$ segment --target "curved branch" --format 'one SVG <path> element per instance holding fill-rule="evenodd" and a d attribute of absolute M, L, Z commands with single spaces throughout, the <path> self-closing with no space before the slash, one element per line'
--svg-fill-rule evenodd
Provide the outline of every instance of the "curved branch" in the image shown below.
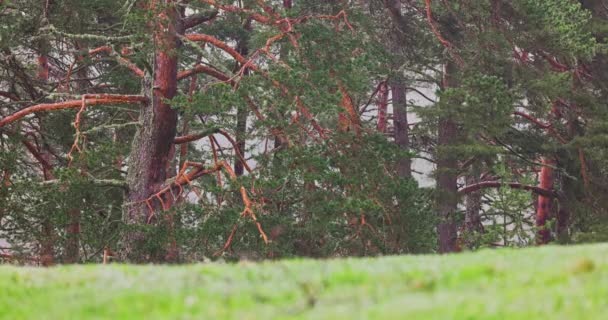
<path fill-rule="evenodd" d="M 454 46 L 451 42 L 444 38 L 440 31 L 437 27 L 433 18 L 432 10 L 431 5 L 431 0 L 425 0 L 425 8 L 427 21 L 430 26 L 432 32 L 443 46 L 447 49 L 449 53 L 459 65 L 463 64 L 462 58 L 454 52 Z"/>
<path fill-rule="evenodd" d="M 185 38 L 192 41 L 200 41 L 209 43 L 219 48 L 224 51 L 230 55 L 238 62 L 243 65 L 244 65 L 249 61 L 236 50 L 224 42 L 212 36 L 205 34 L 200 34 L 196 33 L 194 34 L 188 34 L 184 35 Z"/>
<path fill-rule="evenodd" d="M 544 52 L 540 52 L 539 54 L 550 64 L 555 71 L 560 72 L 565 72 L 570 70 L 570 67 L 566 65 L 561 63 L 554 57 L 549 56 L 548 54 Z"/>
<path fill-rule="evenodd" d="M 539 195 L 547 197 L 558 198 L 558 193 L 552 190 L 542 188 L 535 186 L 525 185 L 520 183 L 514 182 L 486 181 L 483 181 L 475 184 L 469 185 L 459 190 L 458 193 L 462 195 L 477 191 L 481 189 L 492 188 L 499 188 L 505 186 L 515 189 L 520 189 L 530 191 Z"/>
<path fill-rule="evenodd" d="M 49 172 L 53 170 L 53 167 L 49 162 L 34 145 L 33 143 L 29 141 L 24 138 L 24 139 L 21 140 L 22 143 L 39 163 L 43 168 L 43 170 L 49 171 Z"/>
<path fill-rule="evenodd" d="M 179 72 L 177 76 L 177 80 L 181 80 L 200 73 L 204 73 L 213 77 L 219 80 L 226 82 L 233 83 L 227 75 L 216 69 L 212 67 L 206 66 L 201 64 L 197 64 L 191 69 Z"/>
<path fill-rule="evenodd" d="M 189 29 L 197 26 L 213 19 L 217 16 L 219 12 L 217 10 L 213 10 L 213 11 L 194 14 L 184 18 L 183 23 L 184 29 Z"/>
<path fill-rule="evenodd" d="M 201 2 L 208 4 L 214 7 L 222 10 L 227 12 L 236 13 L 244 13 L 250 15 L 250 18 L 261 23 L 266 24 L 270 23 L 271 19 L 261 14 L 251 10 L 238 7 L 237 6 L 220 4 L 213 0 L 201 0 Z"/>
<path fill-rule="evenodd" d="M 541 128 L 546 130 L 558 140 L 562 143 L 565 144 L 567 143 L 566 139 L 561 136 L 553 127 L 552 124 L 548 123 L 544 123 L 542 122 L 538 119 L 528 114 L 518 111 L 516 111 L 512 114 L 520 116 L 526 119 L 535 124 Z"/>
<path fill-rule="evenodd" d="M 2 127 L 18 120 L 30 114 L 38 112 L 43 112 L 73 108 L 78 108 L 82 106 L 82 99 L 77 100 L 73 100 L 55 103 L 40 104 L 28 107 L 19 111 L 0 120 L 0 127 Z M 135 103 L 145 102 L 148 100 L 144 96 L 138 95 L 121 95 L 99 94 L 97 95 L 87 95 L 86 100 L 87 105 L 112 104 Z"/>
<path fill-rule="evenodd" d="M 15 94 L 8 92 L 4 91 L 0 91 L 0 97 L 3 97 L 14 101 L 18 101 L 20 100 Z"/>
<path fill-rule="evenodd" d="M 119 63 L 120 64 L 126 67 L 130 70 L 137 76 L 143 78 L 144 76 L 144 72 L 132 62 L 127 59 L 122 57 L 115 52 L 110 46 L 103 46 L 91 50 L 87 53 L 90 55 L 101 53 L 105 53 L 116 58 Z"/>
<path fill-rule="evenodd" d="M 212 128 L 201 132 L 182 136 L 176 137 L 174 140 L 174 144 L 182 144 L 187 143 L 198 140 L 213 134 L 218 133 L 219 133 L 220 129 L 218 128 Z"/>
<path fill-rule="evenodd" d="M 225 130 L 220 129 L 219 128 L 218 133 L 222 135 L 232 144 L 233 148 L 234 149 L 237 156 L 243 165 L 244 168 L 251 174 L 252 170 L 247 163 L 237 143 Z"/>

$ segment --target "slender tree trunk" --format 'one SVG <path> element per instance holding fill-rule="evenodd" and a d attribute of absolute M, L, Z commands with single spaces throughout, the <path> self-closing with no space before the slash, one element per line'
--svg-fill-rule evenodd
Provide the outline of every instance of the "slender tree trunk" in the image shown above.
<path fill-rule="evenodd" d="M 550 241 L 550 230 L 546 224 L 551 215 L 553 204 L 552 206 L 553 201 L 552 197 L 548 197 L 540 195 L 539 194 L 536 214 L 537 240 L 537 244 L 541 245 L 546 244 Z M 542 160 L 543 166 L 540 173 L 539 184 L 540 189 L 552 190 L 554 182 L 554 161 L 550 159 L 546 158 Z"/>
<path fill-rule="evenodd" d="M 439 120 L 437 154 L 437 167 L 436 204 L 439 221 L 438 226 L 439 252 L 444 253 L 457 251 L 457 223 L 455 217 L 459 200 L 457 191 L 458 191 L 457 181 L 458 177 L 458 159 L 446 148 L 453 147 L 458 141 L 458 136 L 459 132 L 456 124 L 449 115 L 445 115 Z M 448 62 L 445 67 L 444 80 L 444 88 L 455 87 L 456 85 L 454 78 L 456 70 L 456 65 L 452 62 Z"/>
<path fill-rule="evenodd" d="M 398 76 L 392 79 L 389 84 L 391 90 L 393 110 L 394 138 L 397 145 L 403 151 L 409 151 L 410 147 L 409 134 L 409 126 L 407 110 L 406 86 L 400 70 Z M 407 24 L 402 14 L 401 5 L 401 1 L 397 0 L 383 0 L 388 11 L 394 26 L 394 30 L 391 35 L 391 41 L 390 50 L 395 53 L 395 60 L 392 64 L 393 68 L 399 70 L 401 62 L 397 57 L 401 49 L 406 43 L 403 39 L 403 35 Z M 399 177 L 411 177 L 411 161 L 410 157 L 403 157 L 398 160 L 397 170 Z"/>
<path fill-rule="evenodd" d="M 469 237 L 483 232 L 483 227 L 480 216 L 482 195 L 481 191 L 475 191 L 466 195 L 466 206 L 465 219 L 464 232 Z M 476 164 L 472 164 L 472 172 L 466 177 L 466 185 L 472 185 L 479 182 L 479 166 Z M 473 249 L 477 244 L 470 240 L 466 244 L 469 249 Z"/>
<path fill-rule="evenodd" d="M 280 148 L 283 142 L 281 137 L 277 135 L 274 139 L 274 149 Z M 287 10 L 289 10 L 293 8 L 293 1 L 291 0 L 283 0 L 283 7 Z M 288 51 L 286 46 L 281 46 L 280 51 L 280 58 L 283 59 L 287 56 L 288 52 Z M 276 158 L 276 153 L 275 155 L 275 160 Z"/>
<path fill-rule="evenodd" d="M 129 190 L 127 196 L 127 203 L 124 216 L 124 221 L 128 229 L 123 233 L 122 242 L 121 259 L 125 262 L 146 262 L 163 259 L 163 254 L 145 249 L 146 241 L 146 234 L 140 229 L 142 225 L 158 222 L 158 214 L 151 211 L 150 207 L 155 211 L 160 211 L 159 200 L 155 199 L 146 203 L 148 198 L 160 190 L 167 178 L 167 169 L 177 125 L 177 114 L 166 101 L 174 97 L 177 87 L 178 48 L 180 44 L 178 34 L 183 33 L 177 14 L 174 1 L 170 0 L 161 1 L 160 5 L 165 7 L 157 15 L 154 27 L 154 37 L 156 44 L 156 50 L 154 58 L 154 74 L 145 76 L 143 90 L 149 98 L 149 105 L 141 109 L 140 116 L 141 124 L 133 140 L 131 152 L 129 156 L 127 180 Z M 165 204 L 171 203 L 174 199 L 164 198 Z M 151 8 L 156 9 L 155 2 Z"/>
<path fill-rule="evenodd" d="M 386 82 L 382 82 L 380 86 L 378 94 L 378 111 L 377 130 L 382 133 L 386 132 L 388 120 L 387 118 L 388 100 L 388 86 Z"/>
<path fill-rule="evenodd" d="M 47 216 L 43 218 L 42 225 L 42 235 L 43 239 L 41 244 L 40 253 L 40 263 L 44 266 L 50 266 L 54 264 L 54 230 L 51 217 Z M 49 79 L 50 67 L 49 68 L 47 53 L 48 49 L 48 45 L 47 41 L 43 40 L 40 43 L 40 53 L 38 57 L 38 80 L 42 83 L 47 83 Z M 51 1 L 46 1 L 44 4 L 43 17 L 43 23 L 48 23 L 49 13 L 49 8 Z M 49 180 L 54 179 L 53 173 L 49 168 L 43 167 L 43 175 L 45 180 Z M 42 155 L 48 163 L 49 157 L 47 152 L 42 152 Z M 34 89 L 29 95 L 37 95 L 37 93 Z"/>
<path fill-rule="evenodd" d="M 238 150 L 243 157 L 245 157 L 246 139 L 247 122 L 248 112 L 247 106 L 243 105 L 239 105 L 237 109 L 237 116 L 236 133 L 235 137 Z M 234 168 L 235 174 L 238 176 L 242 176 L 244 172 L 244 165 L 239 157 L 235 151 Z"/>
<path fill-rule="evenodd" d="M 246 155 L 246 135 L 247 129 L 248 107 L 245 105 L 239 105 L 237 109 L 237 120 L 235 136 L 237 146 L 238 150 L 244 158 Z M 237 50 L 242 56 L 246 57 L 249 55 L 248 36 L 246 36 L 242 39 L 238 40 Z M 234 171 L 237 176 L 242 176 L 244 172 L 244 165 L 242 162 L 235 149 L 234 164 Z M 246 21 L 244 28 L 247 32 L 251 31 L 251 20 Z M 241 68 L 240 64 L 237 63 L 236 68 Z M 248 74 L 248 70 L 245 70 L 245 74 Z"/>
<path fill-rule="evenodd" d="M 66 245 L 65 252 L 64 262 L 70 264 L 77 263 L 79 262 L 80 238 L 80 219 L 81 217 L 79 209 L 73 208 L 68 211 L 69 224 L 66 229 L 67 239 Z"/>
<path fill-rule="evenodd" d="M 55 234 L 53 224 L 50 216 L 44 216 L 42 223 L 42 240 L 40 244 L 40 264 L 43 266 L 50 266 L 54 265 L 55 261 Z M 45 181 L 51 180 L 55 179 L 55 178 L 51 169 L 43 166 L 43 177 Z M 47 152 L 43 151 L 41 155 L 47 163 L 49 163 L 50 157 Z"/>
<path fill-rule="evenodd" d="M 78 208 L 70 208 L 68 211 L 68 218 L 69 222 L 66 228 L 67 239 L 64 258 L 64 263 L 78 263 L 80 260 L 80 251 L 81 213 Z M 78 79 L 77 83 L 79 92 L 83 93 L 87 92 L 88 86 L 87 78 L 88 76 L 88 72 L 87 68 L 79 68 L 77 73 Z M 82 46 L 76 41 L 75 46 L 78 50 L 82 50 Z M 69 94 L 70 88 L 70 83 L 68 82 L 65 89 Z M 82 61 L 84 57 L 80 56 L 76 56 L 75 59 Z M 81 168 L 84 173 L 87 168 Z"/>
<path fill-rule="evenodd" d="M 400 150 L 406 152 L 410 150 L 409 131 L 409 125 L 407 111 L 407 102 L 405 85 L 399 80 L 395 80 L 391 85 L 393 108 L 394 138 L 396 143 Z M 397 172 L 400 177 L 411 177 L 411 160 L 409 156 L 404 156 L 399 159 L 397 165 Z"/>

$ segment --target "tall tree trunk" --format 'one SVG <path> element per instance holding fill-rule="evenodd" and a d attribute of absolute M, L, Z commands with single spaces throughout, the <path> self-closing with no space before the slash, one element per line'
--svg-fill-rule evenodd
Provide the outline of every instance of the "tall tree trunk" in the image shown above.
<path fill-rule="evenodd" d="M 239 152 L 244 158 L 245 157 L 246 139 L 247 122 L 248 112 L 248 108 L 244 105 L 239 105 L 237 109 L 237 113 L 236 136 L 235 134 L 237 149 L 238 147 L 238 154 L 235 150 L 234 169 L 236 176 L 242 176 L 244 172 L 244 165 L 241 159 L 238 155 Z"/>
<path fill-rule="evenodd" d="M 382 82 L 380 86 L 378 93 L 378 110 L 377 129 L 379 132 L 384 133 L 386 132 L 388 120 L 387 118 L 388 100 L 388 86 L 386 82 Z"/>
<path fill-rule="evenodd" d="M 50 266 L 54 264 L 54 230 L 51 217 L 47 216 L 43 218 L 42 225 L 42 235 L 43 239 L 41 243 L 40 254 L 40 263 L 44 266 Z M 38 80 L 45 85 L 49 79 L 49 66 L 47 54 L 49 45 L 47 41 L 43 40 L 40 43 L 40 52 L 38 58 Z M 48 24 L 49 13 L 51 1 L 44 2 L 43 19 L 42 24 Z M 54 179 L 53 173 L 49 168 L 43 167 L 43 172 L 44 180 L 50 180 Z M 47 152 L 43 151 L 42 155 L 48 163 L 50 157 Z M 36 89 L 29 95 L 37 95 Z"/>
<path fill-rule="evenodd" d="M 550 230 L 546 224 L 551 215 L 553 204 L 553 198 L 540 195 L 539 194 L 538 199 L 536 215 L 537 239 L 537 244 L 541 245 L 546 244 L 550 241 Z M 546 190 L 552 190 L 554 182 L 554 161 L 550 159 L 546 158 L 542 160 L 543 166 L 540 173 L 539 183 L 539 187 Z"/>
<path fill-rule="evenodd" d="M 405 86 L 401 80 L 396 79 L 391 84 L 393 107 L 394 139 L 399 149 L 405 152 L 409 151 L 410 147 L 409 134 L 409 125 L 407 111 L 407 105 L 406 90 Z M 409 156 L 399 158 L 397 165 L 397 172 L 400 177 L 411 177 L 411 160 Z"/>
<path fill-rule="evenodd" d="M 248 107 L 245 105 L 239 105 L 237 108 L 237 120 L 235 136 L 237 148 L 240 154 L 245 158 L 246 138 L 247 127 Z M 242 56 L 247 57 L 249 54 L 248 35 L 243 38 L 238 40 L 237 50 Z M 235 149 L 234 164 L 234 171 L 237 176 L 242 176 L 244 172 L 244 165 Z M 247 20 L 245 23 L 244 28 L 247 32 L 251 31 L 251 21 Z M 238 62 L 235 69 L 243 67 Z M 248 75 L 248 69 L 243 72 Z"/>
<path fill-rule="evenodd" d="M 277 134 L 274 138 L 274 149 L 280 148 L 283 142 L 281 137 Z M 284 9 L 289 10 L 293 8 L 293 1 L 291 0 L 283 0 L 283 5 Z M 280 58 L 283 59 L 287 56 L 288 52 L 287 48 L 284 44 L 280 49 Z M 277 154 L 276 153 L 275 156 L 275 160 L 277 156 Z"/>
<path fill-rule="evenodd" d="M 68 211 L 68 224 L 66 228 L 66 233 L 67 239 L 64 258 L 64 263 L 78 263 L 80 260 L 80 237 L 81 227 L 80 223 L 81 217 L 81 211 L 77 208 L 70 208 Z M 78 79 L 77 84 L 78 88 L 78 92 L 86 93 L 89 86 L 87 79 L 88 75 L 88 68 L 79 68 L 77 72 Z M 75 46 L 77 50 L 82 50 L 83 46 L 76 40 Z M 84 57 L 80 55 L 76 55 L 75 58 L 78 61 L 83 61 Z M 69 81 L 66 85 L 66 91 L 70 94 L 70 84 Z M 87 170 L 81 167 L 83 173 Z"/>
<path fill-rule="evenodd" d="M 482 195 L 481 191 L 475 191 L 466 195 L 466 201 L 465 203 L 466 207 L 464 229 L 465 234 L 469 239 L 472 236 L 477 235 L 484 231 L 480 216 Z M 480 182 L 479 176 L 480 174 L 479 165 L 474 163 L 472 166 L 472 172 L 466 177 L 466 185 L 472 185 Z M 476 243 L 470 239 L 466 244 L 469 249 L 474 249 Z"/>
<path fill-rule="evenodd" d="M 80 240 L 80 219 L 81 217 L 80 210 L 76 208 L 73 208 L 68 211 L 68 216 L 69 222 L 66 228 L 67 241 L 66 244 L 64 262 L 71 264 L 79 262 Z"/>
<path fill-rule="evenodd" d="M 149 100 L 149 105 L 141 109 L 140 116 L 141 124 L 133 140 L 131 152 L 129 156 L 127 180 L 128 185 L 127 204 L 123 219 L 128 228 L 123 235 L 120 256 L 123 262 L 145 262 L 162 260 L 163 252 L 151 252 L 145 249 L 146 240 L 146 234 L 140 229 L 143 224 L 156 223 L 158 219 L 156 212 L 152 212 L 146 203 L 146 199 L 160 190 L 167 178 L 167 169 L 177 125 L 177 114 L 166 101 L 174 97 L 177 87 L 178 48 L 181 46 L 177 35 L 184 32 L 178 18 L 174 0 L 164 0 L 158 7 L 163 7 L 157 15 L 154 27 L 154 37 L 156 44 L 154 59 L 154 74 L 145 76 L 143 89 Z M 161 210 L 156 199 L 150 203 L 152 210 L 157 211 Z M 170 203 L 173 199 L 165 198 L 165 204 Z M 153 11 L 157 9 L 156 1 L 152 6 Z"/>
<path fill-rule="evenodd" d="M 453 147 L 458 141 L 458 131 L 457 124 L 453 121 L 449 115 L 443 115 L 439 120 L 437 154 L 437 166 L 436 205 L 439 221 L 438 226 L 439 248 L 439 252 L 444 253 L 457 251 L 457 224 L 455 217 L 459 200 L 457 191 L 458 191 L 457 181 L 458 177 L 458 162 L 456 157 L 446 148 Z M 456 71 L 456 65 L 451 61 L 446 63 L 443 84 L 444 88 L 456 87 L 454 78 Z"/>
<path fill-rule="evenodd" d="M 391 90 L 393 110 L 394 138 L 396 143 L 401 150 L 405 151 L 409 151 L 410 146 L 409 135 L 409 126 L 407 110 L 406 85 L 401 71 L 397 71 L 398 75 L 392 79 L 389 83 Z M 406 42 L 403 36 L 407 27 L 407 23 L 402 14 L 401 5 L 401 1 L 397 0 L 383 0 L 388 11 L 394 26 L 394 30 L 391 35 L 391 41 L 390 50 L 394 52 L 395 56 L 395 60 L 392 64 L 393 68 L 399 70 L 402 63 L 398 57 L 398 54 Z M 399 177 L 411 177 L 411 159 L 408 157 L 403 157 L 398 160 L 397 170 Z"/>

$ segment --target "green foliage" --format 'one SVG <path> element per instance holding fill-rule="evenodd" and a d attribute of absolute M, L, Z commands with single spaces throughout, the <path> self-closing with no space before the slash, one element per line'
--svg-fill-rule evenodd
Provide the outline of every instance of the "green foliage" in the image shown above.
<path fill-rule="evenodd" d="M 566 0 L 534 1 L 533 0 L 523 0 L 519 1 L 514 1 L 512 5 L 519 13 L 523 15 L 521 25 L 525 26 L 522 31 L 525 31 L 525 36 L 530 41 L 530 45 L 539 47 L 539 44 L 546 45 L 549 50 L 554 52 L 567 53 L 566 57 L 570 59 L 579 58 L 589 58 L 595 53 L 596 47 L 596 41 L 587 28 L 590 21 L 591 16 L 590 12 L 583 10 L 578 2 Z"/>

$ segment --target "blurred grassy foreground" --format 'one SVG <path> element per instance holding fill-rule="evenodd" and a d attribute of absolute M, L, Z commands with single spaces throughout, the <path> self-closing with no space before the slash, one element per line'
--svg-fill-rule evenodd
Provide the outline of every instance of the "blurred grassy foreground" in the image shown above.
<path fill-rule="evenodd" d="M 445 256 L 434 255 L 332 260 L 327 261 L 295 260 L 260 263 L 220 264 L 216 263 L 180 266 L 156 266 L 102 265 L 66 266 L 44 269 L 0 266 L 0 318 L 7 319 L 346 319 L 608 319 L 608 245 L 493 250 Z"/>

